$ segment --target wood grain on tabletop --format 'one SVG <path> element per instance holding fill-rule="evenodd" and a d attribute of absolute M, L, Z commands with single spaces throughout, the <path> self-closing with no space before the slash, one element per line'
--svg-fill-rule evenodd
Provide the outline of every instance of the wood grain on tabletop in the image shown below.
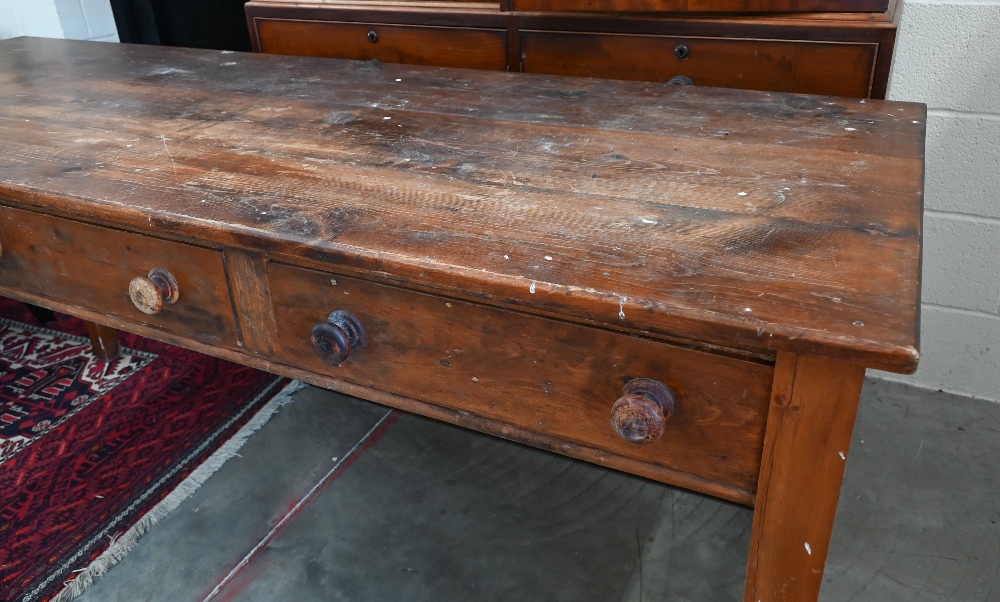
<path fill-rule="evenodd" d="M 23 38 L 0 42 L 0 195 L 16 203 L 128 226 L 138 231 L 257 248 L 270 254 L 538 312 L 748 348 L 820 353 L 890 370 L 912 371 L 916 362 L 925 109 L 922 105 L 382 64 Z"/>

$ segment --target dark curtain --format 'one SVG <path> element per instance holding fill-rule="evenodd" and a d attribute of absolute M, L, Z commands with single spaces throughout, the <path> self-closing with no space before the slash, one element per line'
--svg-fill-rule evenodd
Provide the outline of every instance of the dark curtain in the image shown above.
<path fill-rule="evenodd" d="M 226 50 L 251 51 L 251 46 L 244 11 L 245 0 L 110 0 L 121 42 Z"/>

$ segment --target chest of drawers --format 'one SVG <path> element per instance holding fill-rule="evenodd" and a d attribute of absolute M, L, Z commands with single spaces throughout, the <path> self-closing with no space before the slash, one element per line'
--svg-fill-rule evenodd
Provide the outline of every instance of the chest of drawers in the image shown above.
<path fill-rule="evenodd" d="M 812 600 L 818 593 L 865 366 L 905 372 L 916 368 L 925 109 L 915 104 L 439 68 L 21 38 L 0 43 L 0 293 L 357 396 L 755 507 L 745 600 Z"/>
<path fill-rule="evenodd" d="M 253 0 L 245 6 L 253 48 L 259 52 L 309 56 L 658 82 L 689 82 L 704 86 L 877 98 L 885 97 L 898 17 L 897 2 L 782 2 L 730 3 L 714 0 L 698 3 L 668 0 L 581 2 L 526 0 L 503 2 L 396 2 Z"/>

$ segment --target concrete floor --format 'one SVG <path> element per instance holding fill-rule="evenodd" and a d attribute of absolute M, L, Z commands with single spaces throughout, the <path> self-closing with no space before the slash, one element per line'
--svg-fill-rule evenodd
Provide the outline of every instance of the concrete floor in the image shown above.
<path fill-rule="evenodd" d="M 741 601 L 752 511 L 640 479 L 309 387 L 247 442 L 246 446 L 188 500 L 144 536 L 132 552 L 80 598 L 81 602 L 196 601 L 384 601 L 521 601 Z M 969 601 L 1000 599 L 1000 405 L 878 381 L 869 381 L 863 397 L 821 597 L 824 602 Z"/>

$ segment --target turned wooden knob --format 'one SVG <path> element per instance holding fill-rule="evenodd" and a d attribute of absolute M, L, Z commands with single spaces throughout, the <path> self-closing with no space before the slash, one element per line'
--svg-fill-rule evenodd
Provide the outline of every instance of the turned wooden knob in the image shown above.
<path fill-rule="evenodd" d="M 164 304 L 173 304 L 178 300 L 180 292 L 177 280 L 166 268 L 157 267 L 150 270 L 147 277 L 136 277 L 129 283 L 129 296 L 134 305 L 142 312 L 148 314 L 155 314 L 162 310 Z"/>
<path fill-rule="evenodd" d="M 612 407 L 612 424 L 616 432 L 623 438 L 629 441 L 642 444 L 651 443 L 659 439 L 663 435 L 665 423 L 674 413 L 675 403 L 674 395 L 669 388 L 658 381 L 647 378 L 636 378 L 628 382 L 622 389 L 622 395 Z"/>
<path fill-rule="evenodd" d="M 367 341 L 366 331 L 362 323 L 352 314 L 344 310 L 337 310 L 330 314 L 326 321 L 315 325 L 312 330 L 311 341 L 316 354 L 327 363 L 333 365 L 338 365 L 347 360 L 353 349 L 360 349 L 364 347 Z"/>

